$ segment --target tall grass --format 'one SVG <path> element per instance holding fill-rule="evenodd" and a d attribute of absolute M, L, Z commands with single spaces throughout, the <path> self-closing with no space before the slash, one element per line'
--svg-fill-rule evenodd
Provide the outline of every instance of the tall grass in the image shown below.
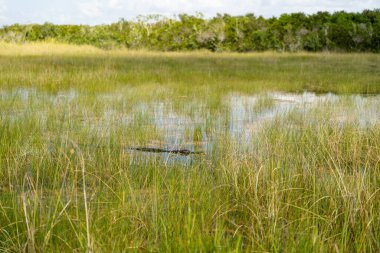
<path fill-rule="evenodd" d="M 380 78 L 377 74 L 380 70 L 379 56 L 375 54 L 308 54 L 304 53 L 294 54 L 262 53 L 241 54 L 231 53 L 213 54 L 201 52 L 191 53 L 155 53 L 140 51 L 102 51 L 86 46 L 81 47 L 53 44 L 42 45 L 38 44 L 17 45 L 1 44 L 0 49 L 0 83 L 2 88 L 23 87 L 34 87 L 57 92 L 63 89 L 79 89 L 87 92 L 112 91 L 116 88 L 132 88 L 145 89 L 144 96 L 150 93 L 155 96 L 158 89 L 168 89 L 180 96 L 217 96 L 222 93 L 233 91 L 250 93 L 254 92 L 271 90 L 295 92 L 306 91 L 344 93 L 378 93 L 380 89 Z"/>
<path fill-rule="evenodd" d="M 292 110 L 264 123 L 244 146 L 242 140 L 228 133 L 232 113 L 225 100 L 229 92 L 252 93 L 265 90 L 300 91 L 309 87 L 311 91 L 352 92 L 379 92 L 378 78 L 367 64 L 379 64 L 378 55 L 258 54 L 244 55 L 163 54 L 142 52 L 94 52 L 88 55 L 75 52 L 58 54 L 54 51 L 51 55 L 16 55 L 12 54 L 0 57 L 0 252 L 130 252 L 138 251 L 171 252 L 380 252 L 380 129 L 378 121 L 362 126 L 359 115 L 341 122 L 336 120 L 334 112 L 343 109 L 356 113 L 357 105 L 351 96 L 343 96 L 334 102 L 319 104 L 306 113 L 301 109 Z M 206 135 L 206 155 L 196 157 L 186 163 L 180 158 L 130 152 L 124 147 L 170 142 L 202 142 Z M 273 109 L 277 102 L 263 94 L 252 113 Z M 169 130 L 159 127 L 154 118 L 161 113 L 166 117 L 164 124 L 174 124 Z M 369 112 L 380 103 L 377 96 L 362 106 Z M 175 125 L 174 115 L 182 115 L 184 125 Z M 314 81 L 320 85 L 313 88 Z"/>

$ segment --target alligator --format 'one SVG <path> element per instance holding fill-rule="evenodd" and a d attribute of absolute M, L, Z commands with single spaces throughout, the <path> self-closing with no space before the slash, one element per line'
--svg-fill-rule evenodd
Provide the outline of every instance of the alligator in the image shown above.
<path fill-rule="evenodd" d="M 120 147 L 125 151 L 129 150 L 133 150 L 142 152 L 161 153 L 166 153 L 177 154 L 186 156 L 191 155 L 205 155 L 206 153 L 202 151 L 193 151 L 186 149 L 168 149 L 153 147 Z M 81 143 L 77 145 L 81 147 L 101 148 L 112 148 L 112 146 L 95 145 L 91 144 L 85 144 Z"/>
<path fill-rule="evenodd" d="M 186 156 L 194 154 L 204 155 L 205 153 L 201 151 L 191 151 L 187 149 L 167 149 L 148 147 L 129 147 L 125 149 L 132 150 L 134 150 L 143 152 L 162 153 L 168 153 L 184 155 Z"/>

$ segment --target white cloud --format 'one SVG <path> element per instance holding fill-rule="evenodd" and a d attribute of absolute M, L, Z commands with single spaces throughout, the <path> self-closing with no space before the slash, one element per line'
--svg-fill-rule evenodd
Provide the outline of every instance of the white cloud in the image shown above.
<path fill-rule="evenodd" d="M 169 15 L 183 13 L 193 14 L 196 12 L 200 12 L 208 16 L 212 16 L 218 13 L 243 14 L 247 12 L 252 12 L 253 8 L 259 0 L 208 0 L 161 0 L 143 0 L 127 1 L 125 0 L 125 11 L 128 13 L 137 13 L 134 15 L 143 14 L 158 14 Z"/>
<path fill-rule="evenodd" d="M 208 17 L 213 16 L 217 13 L 226 13 L 234 15 L 253 13 L 257 15 L 262 15 L 266 17 L 277 16 L 283 13 L 296 12 L 314 13 L 318 11 L 336 11 L 340 10 L 353 11 L 360 11 L 364 9 L 372 9 L 380 5 L 380 0 L 109 0 L 112 1 L 118 1 L 123 3 L 124 13 L 144 14 L 159 14 L 168 15 L 182 13 L 188 13 L 192 14 L 196 12 L 202 12 Z"/>
<path fill-rule="evenodd" d="M 207 17 L 211 17 L 216 15 L 216 13 L 227 13 L 233 15 L 240 15 L 250 13 L 267 17 L 276 16 L 285 13 L 297 12 L 312 13 L 319 11 L 328 11 L 332 12 L 341 10 L 350 11 L 361 11 L 364 9 L 369 9 L 380 8 L 380 0 L 40 0 L 36 1 L 26 0 L 0 0 L 0 24 L 43 22 L 48 21 L 60 23 L 72 23 L 93 24 L 108 23 L 116 21 L 120 18 L 132 19 L 138 15 L 159 14 L 171 17 L 175 14 L 185 13 L 192 14 L 199 12 L 203 13 Z"/>
<path fill-rule="evenodd" d="M 103 16 L 103 14 L 102 10 L 103 4 L 97 1 L 92 1 L 94 2 L 89 2 L 79 3 L 78 5 L 80 12 L 84 15 L 89 18 L 98 18 L 102 16 Z"/>
<path fill-rule="evenodd" d="M 2 0 L 0 0 L 0 21 L 5 20 L 6 20 L 6 18 L 5 14 L 7 10 L 7 7 L 4 1 Z"/>
<path fill-rule="evenodd" d="M 122 1 L 120 0 L 109 0 L 108 5 L 110 9 L 115 9 L 113 10 L 121 9 L 122 7 Z"/>

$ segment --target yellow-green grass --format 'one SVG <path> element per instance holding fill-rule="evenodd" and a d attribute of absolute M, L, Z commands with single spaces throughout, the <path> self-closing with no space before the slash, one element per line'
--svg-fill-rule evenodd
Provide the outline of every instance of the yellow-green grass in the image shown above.
<path fill-rule="evenodd" d="M 138 252 L 142 251 L 165 252 L 380 252 L 380 124 L 375 118 L 372 124 L 361 124 L 363 111 L 378 116 L 374 111 L 380 104 L 380 97 L 363 98 L 359 96 L 343 95 L 335 100 L 310 105 L 308 110 L 301 106 L 252 128 L 253 135 L 246 144 L 229 132 L 233 119 L 233 112 L 228 100 L 231 94 L 257 94 L 257 103 L 252 108 L 245 104 L 249 113 L 256 115 L 292 101 L 279 101 L 268 95 L 272 91 L 299 92 L 305 91 L 347 93 L 379 93 L 379 56 L 371 54 L 248 54 L 174 53 L 103 51 L 91 48 L 51 44 L 45 45 L 37 44 L 17 45 L 1 44 L 0 58 L 0 252 Z M 165 156 L 136 154 L 124 148 L 133 146 L 162 145 L 172 133 L 155 121 L 158 115 L 164 115 L 168 127 L 184 134 L 170 138 L 173 142 L 202 142 L 205 134 L 210 142 L 205 156 L 196 156 L 187 164 L 181 159 L 168 162 Z M 359 111 L 357 99 L 364 101 Z"/>
<path fill-rule="evenodd" d="M 169 89 L 179 95 L 218 95 L 229 91 L 250 93 L 271 90 L 297 92 L 307 91 L 345 93 L 378 93 L 380 89 L 380 56 L 376 54 L 332 54 L 328 53 L 316 54 L 301 53 L 295 54 L 263 53 L 240 54 L 232 53 L 211 54 L 206 52 L 168 53 L 120 50 L 116 51 L 103 51 L 87 46 L 72 46 L 48 43 L 19 45 L 0 44 L 0 84 L 2 88 L 27 87 L 35 87 L 53 91 L 72 88 L 87 91 L 106 91 L 128 87 L 146 88 L 155 94 L 154 90 L 161 87 Z"/>

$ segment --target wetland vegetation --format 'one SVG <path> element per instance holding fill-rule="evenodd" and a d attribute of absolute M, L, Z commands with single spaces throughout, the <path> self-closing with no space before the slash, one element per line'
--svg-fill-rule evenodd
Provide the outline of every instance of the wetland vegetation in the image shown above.
<path fill-rule="evenodd" d="M 103 51 L 89 46 L 75 46 L 47 43 L 18 45 L 2 43 L 0 47 L 0 252 L 137 252 L 141 251 L 170 252 L 380 252 L 380 66 L 380 56 L 375 54 L 295 53 L 238 53 L 180 52 L 166 53 L 118 50 Z M 188 150 L 196 154 L 141 152 L 130 147 Z"/>

